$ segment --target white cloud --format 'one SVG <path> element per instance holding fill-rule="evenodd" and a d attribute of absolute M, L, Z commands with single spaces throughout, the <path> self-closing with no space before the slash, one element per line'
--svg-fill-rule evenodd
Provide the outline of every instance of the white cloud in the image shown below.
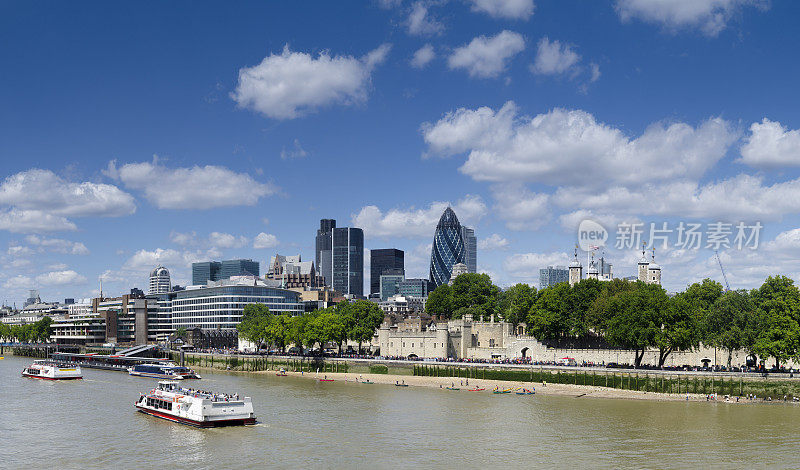
<path fill-rule="evenodd" d="M 80 255 L 89 255 L 89 250 L 82 242 L 75 242 L 67 240 L 54 238 L 46 238 L 35 235 L 30 235 L 25 238 L 27 243 L 38 247 L 42 250 L 65 254 Z"/>
<path fill-rule="evenodd" d="M 531 118 L 518 116 L 515 104 L 509 101 L 498 112 L 486 107 L 471 110 L 462 108 L 447 114 L 435 124 L 424 123 L 422 127 L 423 136 L 433 154 L 452 155 L 468 152 L 467 161 L 459 170 L 479 181 L 502 182 L 535 182 L 553 186 L 567 184 L 582 186 L 636 185 L 673 178 L 694 177 L 701 175 L 719 161 L 738 135 L 729 123 L 720 118 L 712 118 L 695 127 L 682 122 L 653 124 L 641 135 L 631 140 L 621 130 L 599 122 L 586 111 L 558 109 Z"/>
<path fill-rule="evenodd" d="M 65 217 L 56 215 L 38 210 L 23 210 L 15 208 L 4 210 L 0 209 L 0 230 L 5 230 L 15 233 L 33 233 L 63 231 L 73 231 L 77 229 L 76 225 Z"/>
<path fill-rule="evenodd" d="M 281 54 L 271 54 L 263 59 L 257 66 L 240 68 L 237 87 L 231 96 L 241 108 L 251 109 L 274 119 L 293 119 L 315 111 L 321 107 L 337 104 L 350 105 L 366 101 L 374 68 L 384 61 L 390 49 L 389 45 L 384 44 L 361 58 L 349 56 L 331 56 L 327 51 L 321 53 L 316 58 L 309 54 L 301 52 L 292 52 L 286 44 Z"/>
<path fill-rule="evenodd" d="M 47 286 L 76 285 L 86 283 L 87 279 L 73 270 L 64 270 L 62 271 L 54 271 L 41 274 L 35 277 L 36 282 L 42 285 Z"/>
<path fill-rule="evenodd" d="M 209 242 L 212 247 L 221 249 L 232 248 L 240 248 L 250 243 L 246 236 L 235 236 L 227 233 L 215 232 L 211 232 L 209 235 Z"/>
<path fill-rule="evenodd" d="M 0 186 L 0 205 L 7 205 L 22 211 L 36 211 L 59 217 L 115 217 L 133 214 L 136 208 L 133 197 L 113 185 L 88 182 L 76 183 L 67 181 L 49 170 L 31 169 L 7 177 Z"/>
<path fill-rule="evenodd" d="M 31 289 L 34 285 L 34 281 L 29 277 L 21 275 L 17 275 L 8 279 L 4 282 L 3 287 L 7 289 Z"/>
<path fill-rule="evenodd" d="M 706 36 L 716 36 L 726 27 L 728 20 L 744 6 L 758 6 L 765 9 L 769 3 L 761 0 L 617 0 L 616 9 L 621 21 L 626 22 L 636 18 L 647 22 L 661 24 L 668 30 L 675 32 L 680 29 L 687 28 L 699 28 Z"/>
<path fill-rule="evenodd" d="M 539 41 L 537 49 L 537 53 L 534 64 L 530 68 L 533 73 L 542 75 L 577 74 L 579 70 L 577 67 L 582 57 L 574 51 L 572 45 L 562 43 L 558 40 L 550 41 L 546 36 Z"/>
<path fill-rule="evenodd" d="M 183 246 L 193 245 L 197 243 L 196 232 L 179 232 L 172 230 L 169 236 L 170 241 L 176 244 Z"/>
<path fill-rule="evenodd" d="M 509 243 L 507 239 L 496 233 L 486 238 L 479 240 L 478 245 L 478 249 L 490 251 L 495 250 L 502 250 L 507 248 Z"/>
<path fill-rule="evenodd" d="M 765 167 L 796 166 L 800 165 L 800 130 L 789 130 L 778 122 L 764 118 L 761 123 L 753 123 L 750 127 L 751 134 L 747 136 L 744 144 L 741 149 L 741 158 L 737 161 L 748 165 Z"/>
<path fill-rule="evenodd" d="M 267 249 L 276 247 L 279 243 L 277 237 L 272 234 L 268 234 L 264 232 L 260 232 L 255 238 L 253 244 L 253 249 Z"/>
<path fill-rule="evenodd" d="M 68 265 L 64 263 L 57 263 L 48 266 L 47 269 L 51 271 L 63 271 L 68 269 Z"/>
<path fill-rule="evenodd" d="M 598 64 L 594 63 L 590 63 L 590 82 L 594 82 L 598 80 L 600 78 L 601 74 L 600 69 Z"/>
<path fill-rule="evenodd" d="M 429 6 L 426 2 L 418 1 L 412 5 L 407 22 L 407 25 L 409 34 L 418 36 L 423 35 L 436 35 L 441 33 L 444 29 L 444 25 L 432 16 L 429 11 Z"/>
<path fill-rule="evenodd" d="M 370 238 L 380 237 L 387 238 L 416 238 L 433 237 L 436 225 L 443 212 L 449 204 L 448 202 L 432 202 L 428 208 L 422 209 L 416 209 L 412 207 L 407 209 L 391 209 L 384 214 L 377 206 L 372 205 L 363 207 L 358 214 L 352 216 L 353 225 L 364 230 L 365 237 Z M 459 201 L 452 207 L 462 225 L 472 226 L 487 213 L 487 208 L 480 196 L 468 195 L 463 199 Z"/>
<path fill-rule="evenodd" d="M 521 186 L 516 184 L 495 186 L 492 191 L 495 200 L 494 211 L 502 220 L 506 221 L 506 225 L 509 229 L 517 231 L 526 230 L 535 230 L 541 227 L 550 220 L 549 206 L 550 195 L 541 193 L 533 193 Z"/>
<path fill-rule="evenodd" d="M 511 275 L 518 278 L 534 278 L 538 279 L 539 269 L 557 265 L 567 265 L 569 262 L 569 256 L 563 252 L 553 252 L 549 253 L 531 253 L 513 254 L 505 259 L 503 265 L 505 271 Z"/>
<path fill-rule="evenodd" d="M 423 68 L 432 61 L 435 57 L 435 52 L 433 46 L 430 44 L 426 44 L 414 53 L 410 63 L 414 68 Z"/>
<path fill-rule="evenodd" d="M 18 245 L 12 245 L 7 249 L 7 253 L 9 256 L 16 257 L 28 256 L 33 254 L 33 250 L 26 246 Z"/>
<path fill-rule="evenodd" d="M 495 18 L 514 19 L 527 20 L 533 15 L 535 6 L 533 0 L 470 0 L 472 11 L 486 13 Z"/>
<path fill-rule="evenodd" d="M 308 155 L 307 151 L 302 148 L 298 139 L 294 139 L 293 144 L 293 148 L 288 150 L 284 147 L 280 154 L 281 159 L 286 160 L 303 158 Z"/>
<path fill-rule="evenodd" d="M 496 77 L 504 72 L 510 59 L 525 49 L 525 41 L 522 35 L 511 31 L 505 30 L 492 37 L 480 36 L 473 39 L 469 44 L 456 48 L 453 53 L 448 59 L 448 64 L 451 69 L 465 69 L 471 77 L 486 78 Z"/>
<path fill-rule="evenodd" d="M 256 181 L 248 174 L 235 172 L 225 167 L 210 165 L 179 168 L 171 168 L 161 165 L 155 157 L 152 162 L 130 163 L 117 168 L 115 161 L 110 162 L 106 174 L 123 182 L 126 187 L 142 191 L 147 199 L 161 209 L 205 209 L 221 207 L 255 205 L 261 197 L 276 193 L 276 189 L 273 185 Z"/>

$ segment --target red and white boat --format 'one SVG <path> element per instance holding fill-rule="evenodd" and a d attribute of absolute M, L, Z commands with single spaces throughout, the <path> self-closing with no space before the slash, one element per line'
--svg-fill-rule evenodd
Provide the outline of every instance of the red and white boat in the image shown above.
<path fill-rule="evenodd" d="M 174 422 L 203 428 L 210 427 L 238 425 L 251 425 L 256 423 L 252 402 L 250 397 L 239 398 L 238 394 L 230 395 L 213 393 L 179 386 L 178 382 L 170 381 L 160 381 L 157 387 L 141 395 L 134 405 L 139 412 Z"/>
<path fill-rule="evenodd" d="M 33 364 L 23 369 L 22 374 L 25 377 L 35 378 L 49 380 L 67 380 L 82 379 L 82 372 L 79 366 L 59 363 L 51 360 L 35 360 Z"/>

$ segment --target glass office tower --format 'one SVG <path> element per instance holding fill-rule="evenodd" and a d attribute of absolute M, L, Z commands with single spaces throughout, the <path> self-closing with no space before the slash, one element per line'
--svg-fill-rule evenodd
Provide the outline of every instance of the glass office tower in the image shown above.
<path fill-rule="evenodd" d="M 389 249 L 374 249 L 370 251 L 370 294 L 375 294 L 380 292 L 380 277 L 383 275 L 404 275 L 404 251 L 397 249 L 391 248 Z"/>
<path fill-rule="evenodd" d="M 444 212 L 437 225 L 435 233 L 432 247 L 430 267 L 430 279 L 434 286 L 437 287 L 448 282 L 451 276 L 452 266 L 457 263 L 465 263 L 465 252 L 464 243 L 462 236 L 461 226 L 456 215 L 449 206 Z"/>
<path fill-rule="evenodd" d="M 356 228 L 336 227 L 334 219 L 321 219 L 320 228 L 317 232 L 316 243 L 319 274 L 325 278 L 325 283 L 338 293 L 363 296 L 363 246 L 364 238 L 362 229 Z"/>

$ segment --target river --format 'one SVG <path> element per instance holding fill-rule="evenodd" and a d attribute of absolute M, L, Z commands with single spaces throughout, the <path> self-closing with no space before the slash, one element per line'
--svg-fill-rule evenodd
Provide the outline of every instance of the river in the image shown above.
<path fill-rule="evenodd" d="M 196 429 L 136 413 L 132 405 L 139 393 L 153 387 L 155 380 L 134 377 L 118 372 L 84 369 L 84 381 L 54 382 L 22 378 L 19 371 L 32 359 L 8 356 L 0 362 L 0 396 L 4 400 L 0 423 L 0 465 L 4 468 L 43 468 L 119 469 L 136 468 L 196 469 L 227 468 L 503 468 L 566 467 L 581 468 L 796 467 L 800 458 L 800 406 L 789 404 L 746 404 L 663 402 L 636 400 L 506 395 L 338 382 L 323 383 L 301 378 L 205 371 L 202 380 L 188 382 L 199 388 L 251 396 L 260 424 L 248 427 Z"/>

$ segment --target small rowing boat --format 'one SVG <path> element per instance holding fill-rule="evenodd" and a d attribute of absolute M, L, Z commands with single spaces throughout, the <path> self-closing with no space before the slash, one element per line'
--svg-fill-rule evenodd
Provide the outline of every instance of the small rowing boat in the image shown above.
<path fill-rule="evenodd" d="M 535 394 L 535 391 L 523 388 L 515 392 L 518 395 L 530 395 Z"/>
<path fill-rule="evenodd" d="M 395 386 L 402 387 L 408 387 L 408 384 L 402 383 L 395 383 Z"/>
<path fill-rule="evenodd" d="M 496 388 L 491 392 L 494 394 L 510 394 L 512 391 L 512 389 L 505 389 L 501 390 L 497 388 Z"/>
<path fill-rule="evenodd" d="M 374 384 L 374 382 L 367 380 L 360 382 L 363 384 Z"/>
<path fill-rule="evenodd" d="M 460 388 L 456 387 L 446 387 L 447 390 L 460 390 Z"/>
<path fill-rule="evenodd" d="M 477 388 L 470 389 L 467 391 L 476 392 L 481 391 L 485 391 L 485 388 L 479 388 L 475 387 Z"/>
<path fill-rule="evenodd" d="M 329 379 L 325 378 L 323 379 L 319 379 L 320 382 L 332 382 L 335 380 L 333 379 Z"/>

